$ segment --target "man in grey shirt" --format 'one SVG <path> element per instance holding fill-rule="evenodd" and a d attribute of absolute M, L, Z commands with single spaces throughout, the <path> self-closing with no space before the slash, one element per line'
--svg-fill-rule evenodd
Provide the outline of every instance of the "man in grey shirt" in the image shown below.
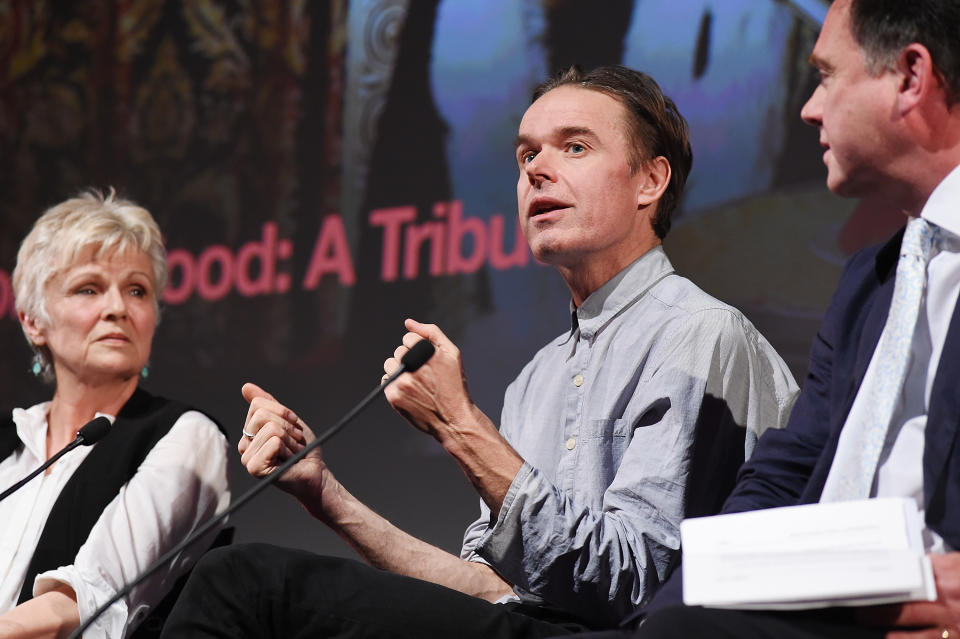
<path fill-rule="evenodd" d="M 213 552 L 199 564 L 165 630 L 167 636 L 280 637 L 542 637 L 608 627 L 651 596 L 678 556 L 680 520 L 717 511 L 763 425 L 783 425 L 798 389 L 784 363 L 740 312 L 712 298 L 675 273 L 660 245 L 692 162 L 686 123 L 650 77 L 622 67 L 602 67 L 584 75 L 573 69 L 542 85 L 522 120 L 516 142 L 519 220 L 535 258 L 555 266 L 571 290 L 571 329 L 541 350 L 507 390 L 500 429 L 470 401 L 458 350 L 437 326 L 406 320 L 407 335 L 383 368 L 390 375 L 410 346 L 428 338 L 438 351 L 418 372 L 402 375 L 386 394 L 389 401 L 412 425 L 431 435 L 454 457 L 481 497 L 481 516 L 467 531 L 460 558 L 407 535 L 357 500 L 334 477 L 318 453 L 303 460 L 278 482 L 319 519 L 334 529 L 371 565 L 256 545 Z M 249 473 L 265 476 L 314 437 L 297 415 L 254 385 L 243 388 L 251 404 L 239 449 Z"/>

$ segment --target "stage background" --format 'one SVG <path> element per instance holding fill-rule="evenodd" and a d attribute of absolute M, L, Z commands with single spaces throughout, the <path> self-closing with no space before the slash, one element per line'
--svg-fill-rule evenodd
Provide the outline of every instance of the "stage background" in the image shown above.
<path fill-rule="evenodd" d="M 9 279 L 19 242 L 42 210 L 87 186 L 115 188 L 150 209 L 166 235 L 172 273 L 145 388 L 202 406 L 225 425 L 235 445 L 246 408 L 239 391 L 243 381 L 255 381 L 276 394 L 318 430 L 334 421 L 380 379 L 382 362 L 398 344 L 405 316 L 438 323 L 462 348 L 472 395 L 496 422 L 505 387 L 537 349 L 568 326 L 568 294 L 556 272 L 533 261 L 517 233 L 513 139 L 533 87 L 547 75 L 570 64 L 623 63 L 655 75 L 691 123 L 695 162 L 684 201 L 665 245 L 677 268 L 711 293 L 743 309 L 802 379 L 809 344 L 846 256 L 888 235 L 899 224 L 895 213 L 862 210 L 827 193 L 816 132 L 799 120 L 799 109 L 817 82 L 806 62 L 827 3 L 765 0 L 490 0 L 283 0 L 86 0 L 74 2 L 0 1 L 0 407 L 26 406 L 49 397 L 53 390 L 29 375 L 30 354 L 16 321 Z M 381 401 L 326 447 L 327 462 L 350 490 L 410 533 L 456 552 L 463 529 L 478 513 L 478 500 L 454 463 L 427 437 L 413 430 Z M 238 537 L 345 555 L 352 551 L 284 494 L 271 489 L 234 519 Z M 231 475 L 235 495 L 252 484 L 233 455 Z"/>

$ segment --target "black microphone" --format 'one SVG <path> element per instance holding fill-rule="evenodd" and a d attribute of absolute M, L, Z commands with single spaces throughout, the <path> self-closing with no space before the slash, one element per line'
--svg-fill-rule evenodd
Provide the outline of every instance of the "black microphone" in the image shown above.
<path fill-rule="evenodd" d="M 421 339 L 401 358 L 401 366 L 407 372 L 413 372 L 417 370 L 432 357 L 435 351 L 435 347 L 429 340 Z"/>
<path fill-rule="evenodd" d="M 75 442 L 79 440 L 80 444 L 87 446 L 94 444 L 108 434 L 112 426 L 111 420 L 104 416 L 100 416 L 89 422 L 78 431 Z"/>
<path fill-rule="evenodd" d="M 226 510 L 210 519 L 193 533 L 159 558 L 96 610 L 88 619 L 69 635 L 68 639 L 80 639 L 86 629 L 114 603 L 125 596 L 144 580 L 181 553 L 184 549 L 209 532 L 217 525 L 266 488 L 276 482 L 283 473 L 329 439 L 351 421 L 389 385 L 405 372 L 413 372 L 420 368 L 435 353 L 435 348 L 430 341 L 423 339 L 415 344 L 401 359 L 401 365 L 377 387 L 369 393 L 343 417 L 339 421 L 308 444 L 299 452 L 287 460 L 231 504 Z"/>
<path fill-rule="evenodd" d="M 92 420 L 80 428 L 74 440 L 45 462 L 24 479 L 4 491 L 0 496 L 1 501 L 16 491 L 50 466 L 68 452 L 81 445 L 93 445 L 108 433 L 112 425 L 109 419 L 103 415 Z"/>

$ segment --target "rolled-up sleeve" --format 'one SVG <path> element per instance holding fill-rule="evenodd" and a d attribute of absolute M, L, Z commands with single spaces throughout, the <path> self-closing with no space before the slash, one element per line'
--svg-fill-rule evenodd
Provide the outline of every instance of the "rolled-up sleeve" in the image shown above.
<path fill-rule="evenodd" d="M 658 582 L 656 570 L 648 571 L 648 566 L 666 566 L 679 543 L 674 522 L 650 520 L 641 530 L 632 523 L 639 513 L 634 510 L 595 510 L 580 504 L 572 497 L 559 491 L 535 468 L 526 464 L 515 479 L 496 523 L 478 542 L 477 552 L 510 579 L 528 601 L 534 598 L 565 609 L 586 620 L 602 625 L 613 624 L 641 600 L 648 587 L 647 581 Z M 651 503 L 644 511 L 654 517 L 660 511 Z"/>

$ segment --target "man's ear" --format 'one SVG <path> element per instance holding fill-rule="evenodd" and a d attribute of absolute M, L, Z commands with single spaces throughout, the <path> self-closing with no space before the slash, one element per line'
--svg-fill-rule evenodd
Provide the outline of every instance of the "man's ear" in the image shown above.
<path fill-rule="evenodd" d="M 20 323 L 28 337 L 35 347 L 44 346 L 46 343 L 45 333 L 42 326 L 39 325 L 35 317 L 26 315 L 23 311 L 17 311 L 17 315 Z"/>
<path fill-rule="evenodd" d="M 643 208 L 659 200 L 668 187 L 672 173 L 670 165 L 666 158 L 661 156 L 644 161 L 638 172 L 641 178 L 637 193 L 637 201 L 638 209 Z"/>
<path fill-rule="evenodd" d="M 923 44 L 913 43 L 903 48 L 895 60 L 895 71 L 900 78 L 899 82 L 897 100 L 898 109 L 901 116 L 907 114 L 930 97 L 936 91 L 943 91 L 945 87 L 943 77 L 934 65 L 929 51 Z"/>

